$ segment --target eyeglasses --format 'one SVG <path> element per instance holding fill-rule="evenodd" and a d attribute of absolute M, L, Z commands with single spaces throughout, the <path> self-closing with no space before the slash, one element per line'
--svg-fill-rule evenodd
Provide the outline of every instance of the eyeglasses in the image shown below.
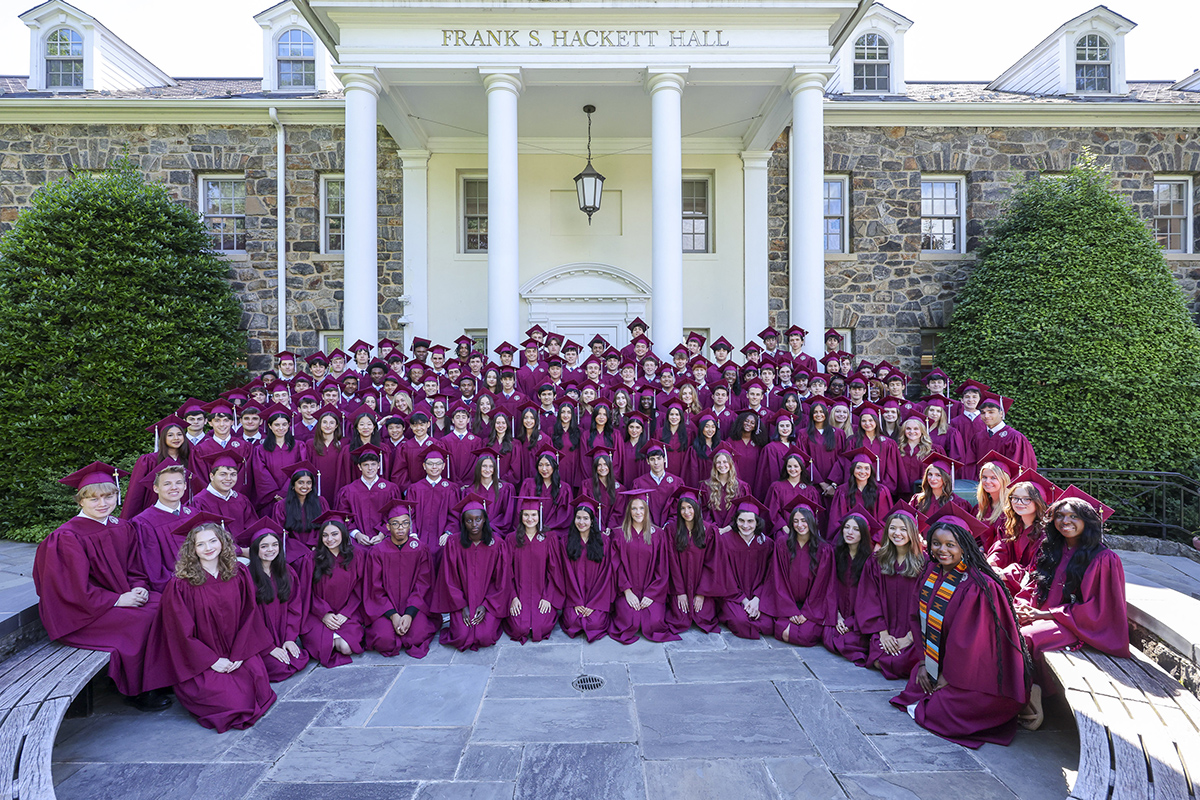
<path fill-rule="evenodd" d="M 1010 503 L 1015 504 L 1021 504 L 1021 505 L 1033 503 L 1034 501 L 1032 497 L 1010 496 Z"/>

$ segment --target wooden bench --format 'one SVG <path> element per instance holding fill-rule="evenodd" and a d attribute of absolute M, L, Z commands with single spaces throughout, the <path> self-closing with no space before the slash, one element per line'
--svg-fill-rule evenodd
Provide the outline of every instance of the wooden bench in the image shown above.
<path fill-rule="evenodd" d="M 1044 653 L 1046 664 L 1061 682 L 1078 726 L 1080 744 L 1080 762 L 1071 797 L 1080 800 L 1122 800 L 1126 798 L 1153 798 L 1157 800 L 1189 800 L 1200 795 L 1200 702 L 1168 674 L 1135 649 L 1132 658 L 1115 658 L 1087 648 L 1078 651 Z"/>
<path fill-rule="evenodd" d="M 0 799 L 53 800 L 55 795 L 51 770 L 51 752 L 61 722 L 72 701 L 109 662 L 109 653 L 80 649 L 50 641 L 43 641 L 22 650 L 0 664 Z"/>

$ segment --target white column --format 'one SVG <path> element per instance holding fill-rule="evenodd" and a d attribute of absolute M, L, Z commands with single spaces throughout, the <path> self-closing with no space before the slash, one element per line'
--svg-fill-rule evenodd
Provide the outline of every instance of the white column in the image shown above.
<path fill-rule="evenodd" d="M 770 151 L 743 151 L 741 157 L 743 162 L 744 252 L 744 341 L 752 341 L 768 324 L 768 163 L 771 155 Z"/>
<path fill-rule="evenodd" d="M 681 100 L 687 69 L 660 71 L 650 69 L 646 84 L 651 95 L 652 129 L 652 256 L 650 337 L 655 343 L 655 351 L 662 359 L 670 359 L 669 351 L 683 340 L 683 318 L 682 199 L 681 195 L 682 165 Z"/>
<path fill-rule="evenodd" d="M 398 154 L 402 164 L 402 196 L 404 293 L 410 298 L 404 314 L 409 318 L 409 326 L 405 337 L 408 342 L 414 337 L 429 337 L 428 288 L 428 161 L 431 154 L 426 150 L 399 150 Z"/>
<path fill-rule="evenodd" d="M 790 323 L 808 330 L 804 351 L 815 358 L 823 356 L 823 335 L 825 328 L 825 274 L 823 236 L 823 183 L 824 165 L 823 96 L 827 75 L 798 71 L 788 83 L 793 103 L 791 166 L 789 187 L 791 207 L 789 252 L 790 258 Z"/>
<path fill-rule="evenodd" d="M 377 189 L 377 100 L 383 86 L 372 68 L 368 71 L 339 75 L 344 87 L 346 116 L 345 148 L 346 235 L 344 265 L 343 333 L 346 346 L 360 338 L 373 344 L 378 341 L 378 224 Z"/>
<path fill-rule="evenodd" d="M 504 341 L 519 344 L 519 308 L 520 300 L 518 214 L 518 99 L 523 88 L 520 73 L 481 69 L 488 103 L 488 332 L 490 347 Z"/>

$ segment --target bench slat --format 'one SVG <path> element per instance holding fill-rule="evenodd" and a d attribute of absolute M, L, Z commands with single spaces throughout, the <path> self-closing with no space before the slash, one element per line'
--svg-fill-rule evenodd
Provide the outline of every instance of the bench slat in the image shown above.
<path fill-rule="evenodd" d="M 1080 688 L 1090 690 L 1093 694 L 1120 697 L 1120 693 L 1114 685 L 1111 677 L 1096 664 L 1091 661 L 1080 651 L 1062 651 L 1060 655 L 1069 663 L 1071 670 L 1069 674 L 1072 684 Z"/>
<path fill-rule="evenodd" d="M 1111 779 L 1110 760 L 1110 745 L 1107 730 L 1099 718 L 1099 711 L 1091 694 L 1077 689 L 1067 689 L 1069 703 L 1074 714 L 1079 734 L 1080 748 L 1079 764 L 1071 797 L 1080 800 L 1107 800 Z"/>
<path fill-rule="evenodd" d="M 1175 745 L 1186 770 L 1188 781 L 1194 795 L 1200 795 L 1200 741 L 1195 737 L 1188 736 L 1176 741 Z"/>
<path fill-rule="evenodd" d="M 51 761 L 54 742 L 63 717 L 71 701 L 67 696 L 48 700 L 40 706 L 28 729 L 18 771 L 18 797 L 22 800 L 52 800 L 56 797 L 53 786 Z"/>
<path fill-rule="evenodd" d="M 80 651 L 85 655 L 76 664 L 69 674 L 63 677 L 49 696 L 53 698 L 62 697 L 73 698 L 78 695 L 87 683 L 107 667 L 110 660 L 110 654 L 104 651 Z"/>
<path fill-rule="evenodd" d="M 1133 656 L 1125 667 L 1131 673 L 1136 671 L 1159 684 L 1162 688 L 1164 697 L 1156 697 L 1150 701 L 1156 706 L 1172 706 L 1180 709 L 1189 719 L 1194 731 L 1200 731 L 1200 702 L 1175 679 L 1141 652 L 1136 650 L 1132 650 Z"/>
<path fill-rule="evenodd" d="M 63 647 L 60 643 L 47 640 L 38 643 L 15 654 L 0 664 L 0 693 L 2 693 L 21 678 L 28 670 L 31 665 L 38 662 L 55 651 Z"/>
<path fill-rule="evenodd" d="M 80 667 L 91 669 L 91 673 L 83 680 L 84 685 L 109 659 L 108 652 L 74 649 L 66 657 L 28 689 L 26 696 L 29 702 L 37 703 L 48 698 L 68 696 L 72 697 L 78 692 L 78 688 L 68 692 L 68 687 L 78 682 Z M 101 667 L 95 667 L 98 662 Z"/>
<path fill-rule="evenodd" d="M 1174 745 L 1175 735 L 1190 735 L 1189 724 L 1179 708 L 1173 708 L 1176 717 L 1165 720 L 1151 703 L 1143 702 L 1125 702 L 1125 708 L 1132 717 L 1134 728 L 1141 737 L 1142 746 L 1150 763 L 1150 772 L 1156 800 L 1188 800 L 1188 789 L 1184 766 Z M 1176 719 L 1182 722 L 1182 728 L 1172 727 Z"/>
<path fill-rule="evenodd" d="M 12 707 L 27 702 L 26 697 L 30 689 L 36 685 L 46 676 L 54 671 L 61 663 L 69 658 L 76 648 L 60 646 L 56 649 L 47 652 L 42 660 L 29 665 L 27 672 L 12 682 L 7 688 L 0 692 L 0 708 Z M 46 698 L 43 696 L 30 698 L 35 703 Z"/>
<path fill-rule="evenodd" d="M 1106 695 L 1096 695 L 1095 699 L 1100 708 L 1102 719 L 1108 730 L 1114 757 L 1115 773 L 1113 784 L 1113 800 L 1144 800 L 1149 797 L 1149 779 L 1146 756 L 1138 733 L 1126 706 L 1120 699 Z"/>
<path fill-rule="evenodd" d="M 0 765 L 5 765 L 0 770 L 0 798 L 8 799 L 13 797 L 13 769 L 30 720 L 36 710 L 36 706 L 26 705 L 17 707 L 11 710 L 0 725 Z"/>
<path fill-rule="evenodd" d="M 1162 684 L 1151 680 L 1143 673 L 1137 678 L 1130 676 L 1121 666 L 1119 662 L 1128 660 L 1088 649 L 1078 650 L 1078 655 L 1085 658 L 1106 676 L 1115 696 L 1127 700 L 1147 702 L 1144 687 L 1152 693 L 1164 691 Z"/>

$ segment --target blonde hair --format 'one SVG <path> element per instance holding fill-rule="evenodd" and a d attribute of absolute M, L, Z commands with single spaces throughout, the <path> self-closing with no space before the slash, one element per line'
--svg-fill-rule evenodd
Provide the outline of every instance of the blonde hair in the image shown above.
<path fill-rule="evenodd" d="M 738 486 L 738 477 L 735 459 L 727 452 L 723 451 L 716 454 L 713 458 L 713 465 L 709 478 L 703 482 L 708 490 L 710 508 L 715 511 L 726 510 L 737 496 Z M 730 467 L 728 484 L 723 486 L 719 480 L 716 465 L 717 458 L 725 457 L 729 462 Z"/>
<path fill-rule="evenodd" d="M 118 494 L 118 486 L 112 482 L 106 482 L 104 483 L 95 483 L 83 486 L 76 491 L 74 498 L 76 504 L 81 505 L 83 500 L 92 497 L 97 497 L 106 496 L 112 494 Z"/>
<path fill-rule="evenodd" d="M 854 418 L 851 410 L 843 406 L 831 404 L 829 409 L 828 424 L 834 428 L 842 430 L 848 438 L 853 438 L 856 432 L 853 425 Z M 838 408 L 846 409 L 847 415 L 845 422 L 840 424 L 835 420 L 835 414 Z"/>
<path fill-rule="evenodd" d="M 643 497 L 639 496 L 635 496 L 628 502 L 622 521 L 621 528 L 624 534 L 624 538 L 627 543 L 632 540 L 632 509 L 635 503 L 641 503 L 644 508 L 645 513 L 644 520 L 644 528 L 642 532 L 643 541 L 647 544 L 651 544 L 653 524 L 651 519 L 649 506 Z"/>
<path fill-rule="evenodd" d="M 900 423 L 902 442 L 906 447 L 908 443 L 907 437 L 903 430 L 906 425 L 911 422 L 915 422 L 920 425 L 921 433 L 918 443 L 918 447 L 916 456 L 919 460 L 923 460 L 933 453 L 933 444 L 928 431 L 928 428 L 924 422 L 916 417 L 911 417 Z"/>
<path fill-rule="evenodd" d="M 682 396 L 685 389 L 691 392 L 692 399 L 691 403 L 685 403 L 685 410 L 689 413 L 695 415 L 701 414 L 704 410 L 699 401 L 699 394 L 695 388 L 690 384 L 686 384 L 679 389 L 680 398 L 682 401 Z"/>
<path fill-rule="evenodd" d="M 221 545 L 221 551 L 218 557 L 218 578 L 223 581 L 227 581 L 235 577 L 237 566 L 235 550 L 230 533 L 220 524 L 211 522 L 198 525 L 189 532 L 179 552 L 174 572 L 175 576 L 186 581 L 194 586 L 201 586 L 207 581 L 207 575 L 196 552 L 196 539 L 201 532 L 210 531 L 215 533 Z"/>
<path fill-rule="evenodd" d="M 922 514 L 928 514 L 933 508 L 933 504 L 936 500 L 939 507 L 953 501 L 954 495 L 950 474 L 933 464 L 929 464 L 922 474 L 921 491 L 912 498 L 912 502 Z M 928 479 L 930 469 L 939 472 L 943 482 L 942 495 L 946 500 L 941 500 L 935 495 Z"/>
<path fill-rule="evenodd" d="M 883 576 L 897 574 L 896 568 L 899 552 L 895 544 L 891 542 L 887 532 L 893 520 L 899 519 L 903 522 L 908 534 L 908 551 L 905 558 L 903 571 L 898 574 L 910 578 L 916 578 L 924 572 L 925 560 L 915 521 L 906 513 L 894 513 L 885 518 L 883 540 L 880 549 L 874 554 Z"/>
<path fill-rule="evenodd" d="M 990 524 L 996 522 L 1003 513 L 1004 506 L 1008 505 L 1009 483 L 1009 478 L 1006 472 L 994 463 L 989 461 L 980 466 L 980 481 L 976 491 L 976 497 L 978 509 L 976 516 L 982 521 Z M 986 469 L 992 470 L 1000 484 L 1000 489 L 998 493 L 998 501 L 993 508 L 990 496 L 983 486 L 982 481 L 982 472 Z"/>
<path fill-rule="evenodd" d="M 942 434 L 947 434 L 949 429 L 947 408 L 943 406 L 935 404 L 931 404 L 926 407 L 925 413 L 925 417 L 928 423 L 929 415 L 929 411 L 936 408 L 940 412 L 940 416 L 938 424 L 936 428 L 937 433 Z M 926 424 L 927 430 L 930 425 Z"/>
<path fill-rule="evenodd" d="M 177 474 L 186 477 L 187 473 L 187 468 L 181 464 L 164 467 L 155 474 L 153 485 L 157 488 L 159 478 L 168 474 Z"/>
<path fill-rule="evenodd" d="M 1027 481 L 1021 481 L 1009 487 L 1005 500 L 1003 512 L 1005 517 L 1003 536 L 1004 541 L 1012 541 L 1017 538 L 1018 530 L 1022 525 L 1021 517 L 1012 507 L 1011 501 L 1012 493 L 1021 488 L 1026 489 L 1032 498 L 1035 512 L 1030 538 L 1036 543 L 1041 537 L 1045 526 L 1048 507 L 1039 487 L 1034 483 Z"/>

